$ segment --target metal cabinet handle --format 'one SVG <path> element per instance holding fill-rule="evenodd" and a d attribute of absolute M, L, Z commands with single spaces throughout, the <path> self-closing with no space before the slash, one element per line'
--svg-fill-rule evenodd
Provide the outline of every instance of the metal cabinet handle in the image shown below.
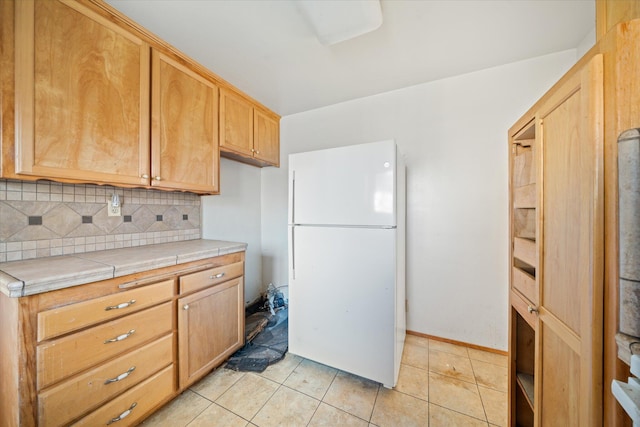
<path fill-rule="evenodd" d="M 187 310 L 189 309 L 189 305 L 187 304 L 186 303 L 183 307 L 183 310 Z"/>
<path fill-rule="evenodd" d="M 114 306 L 109 306 L 105 307 L 105 311 L 113 310 L 117 309 L 121 309 L 126 308 L 134 304 L 137 301 L 134 299 L 131 300 Z"/>
<path fill-rule="evenodd" d="M 215 275 L 211 275 L 210 278 L 211 279 L 218 279 L 224 277 L 225 273 L 226 272 L 221 272 L 223 273 L 219 273 Z"/>
<path fill-rule="evenodd" d="M 124 334 L 118 336 L 114 338 L 104 341 L 105 344 L 114 342 L 118 342 L 123 340 L 129 337 L 133 334 L 135 333 L 135 329 L 133 329 L 128 332 Z"/>
<path fill-rule="evenodd" d="M 130 407 L 118 416 L 108 421 L 106 425 L 109 425 L 116 422 L 120 421 L 130 415 L 131 411 L 137 406 L 137 402 L 134 402 Z"/>
<path fill-rule="evenodd" d="M 121 374 L 116 377 L 109 379 L 107 379 L 104 383 L 105 385 L 108 384 L 120 381 L 128 377 L 136 368 L 137 367 L 133 366 L 130 368 L 125 372 Z"/>
<path fill-rule="evenodd" d="M 142 173 L 141 178 L 146 179 L 150 178 L 149 177 L 149 175 L 147 174 L 143 174 Z"/>
<path fill-rule="evenodd" d="M 530 314 L 534 313 L 537 314 L 538 314 L 538 309 L 531 305 L 528 305 L 527 309 Z"/>

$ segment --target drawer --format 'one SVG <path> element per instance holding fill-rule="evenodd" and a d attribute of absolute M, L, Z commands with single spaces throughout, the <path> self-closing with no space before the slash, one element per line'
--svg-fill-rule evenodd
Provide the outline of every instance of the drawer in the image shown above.
<path fill-rule="evenodd" d="M 536 184 L 531 184 L 526 186 L 518 187 L 513 189 L 513 208 L 536 208 Z"/>
<path fill-rule="evenodd" d="M 513 239 L 513 256 L 518 259 L 526 263 L 535 268 L 537 267 L 536 242 L 528 239 L 518 238 L 517 237 Z"/>
<path fill-rule="evenodd" d="M 510 293 L 510 300 L 511 304 L 517 311 L 521 316 L 531 327 L 535 332 L 536 328 L 537 318 L 538 314 L 534 311 L 530 312 L 529 308 L 537 309 L 537 307 L 527 301 L 517 292 L 512 290 Z"/>
<path fill-rule="evenodd" d="M 80 420 L 74 425 L 79 426 L 98 426 L 111 425 L 118 427 L 136 425 L 153 409 L 173 395 L 175 387 L 175 380 L 174 365 L 171 365 L 142 383 L 114 399 Z"/>
<path fill-rule="evenodd" d="M 41 344 L 37 348 L 37 379 L 38 391 L 71 375 L 75 374 L 136 347 L 141 344 L 172 331 L 173 325 L 173 303 L 164 304 L 138 312 L 80 332 Z"/>
<path fill-rule="evenodd" d="M 64 425 L 125 390 L 139 383 L 173 362 L 173 334 L 170 334 L 100 366 L 51 388 L 42 393 L 38 397 L 38 412 L 39 426 L 43 427 Z"/>
<path fill-rule="evenodd" d="M 512 267 L 512 286 L 516 289 L 531 302 L 536 305 L 538 304 L 538 290 L 536 284 L 535 278 L 525 271 L 517 267 Z"/>
<path fill-rule="evenodd" d="M 532 150 L 523 150 L 520 154 L 516 155 L 513 160 L 513 183 L 514 187 L 519 187 L 535 183 L 536 181 L 536 170 L 534 160 L 534 154 Z"/>
<path fill-rule="evenodd" d="M 232 279 L 244 275 L 244 263 L 242 262 L 235 263 L 194 273 L 180 277 L 180 294 L 184 294 Z"/>
<path fill-rule="evenodd" d="M 154 284 L 98 298 L 83 302 L 49 310 L 38 313 L 38 342 L 65 334 L 95 324 L 141 310 L 172 298 L 174 290 L 174 278 Z"/>

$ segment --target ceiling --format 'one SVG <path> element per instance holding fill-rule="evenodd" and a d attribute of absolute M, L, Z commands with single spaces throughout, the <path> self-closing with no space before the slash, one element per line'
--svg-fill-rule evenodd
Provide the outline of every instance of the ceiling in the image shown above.
<path fill-rule="evenodd" d="M 595 0 L 381 0 L 383 23 L 376 31 L 330 46 L 321 45 L 293 0 L 105 0 L 111 5 L 263 104 L 283 116 L 349 100 L 560 51 L 576 48 L 595 28 Z"/>

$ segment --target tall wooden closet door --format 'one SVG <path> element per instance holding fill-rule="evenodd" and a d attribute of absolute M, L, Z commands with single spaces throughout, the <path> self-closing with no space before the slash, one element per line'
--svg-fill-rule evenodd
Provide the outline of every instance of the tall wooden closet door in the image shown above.
<path fill-rule="evenodd" d="M 603 194 L 602 57 L 598 55 L 561 87 L 542 107 L 539 113 L 542 149 L 542 269 L 537 344 L 536 379 L 538 383 L 536 401 L 539 426 L 562 425 L 596 426 L 602 424 L 602 318 L 603 268 Z"/>

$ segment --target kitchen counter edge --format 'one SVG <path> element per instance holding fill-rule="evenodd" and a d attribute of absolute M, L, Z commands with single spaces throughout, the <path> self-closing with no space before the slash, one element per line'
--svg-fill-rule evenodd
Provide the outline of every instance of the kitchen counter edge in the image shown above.
<path fill-rule="evenodd" d="M 0 292 L 10 298 L 23 297 L 122 276 L 185 263 L 232 253 L 246 251 L 247 243 L 216 240 L 198 239 L 108 250 L 0 263 Z"/>

